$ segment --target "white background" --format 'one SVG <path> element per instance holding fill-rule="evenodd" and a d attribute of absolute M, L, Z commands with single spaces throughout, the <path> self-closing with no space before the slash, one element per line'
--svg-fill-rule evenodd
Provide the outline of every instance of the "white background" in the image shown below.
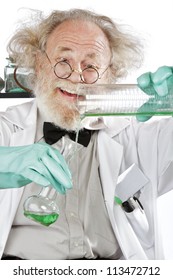
<path fill-rule="evenodd" d="M 6 63 L 5 59 L 7 56 L 6 49 L 6 45 L 10 36 L 14 31 L 17 22 L 23 14 L 20 8 L 24 7 L 25 8 L 40 9 L 48 12 L 54 9 L 85 8 L 91 9 L 99 13 L 102 13 L 118 20 L 119 22 L 131 25 L 143 36 L 146 41 L 145 59 L 143 67 L 131 76 L 127 77 L 127 82 L 136 82 L 137 76 L 147 71 L 155 71 L 159 66 L 166 65 L 173 65 L 173 0 L 82 0 L 60 0 L 11 0 L 5 0 L 1 6 L 0 11 L 0 75 L 3 79 L 3 70 Z M 164 236 L 164 242 L 166 257 L 173 259 L 173 225 L 172 217 L 173 195 L 170 194 L 160 199 L 159 206 L 159 215 L 161 218 Z M 0 99 L 0 112 L 9 105 L 25 101 L 20 99 L 11 99 L 4 100 Z"/>

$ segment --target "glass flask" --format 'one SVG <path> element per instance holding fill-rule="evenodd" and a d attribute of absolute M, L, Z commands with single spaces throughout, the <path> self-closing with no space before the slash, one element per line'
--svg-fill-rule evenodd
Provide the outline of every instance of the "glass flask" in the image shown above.
<path fill-rule="evenodd" d="M 14 73 L 16 66 L 16 65 L 11 58 L 7 58 L 8 64 L 5 66 L 4 71 L 5 87 L 5 92 L 9 93 L 16 92 L 23 92 L 23 88 L 22 90 L 17 84 L 14 77 Z"/>
<path fill-rule="evenodd" d="M 48 226 L 53 223 L 58 219 L 59 215 L 59 209 L 55 199 L 56 199 L 57 195 L 56 191 L 50 184 L 49 186 L 42 188 L 41 192 L 37 195 L 34 195 L 29 197 L 25 200 L 24 207 L 24 215 L 28 218 L 33 220 L 43 225 Z"/>
<path fill-rule="evenodd" d="M 23 205 L 24 215 L 28 218 L 45 226 L 48 226 L 55 222 L 58 218 L 60 213 L 59 212 L 59 208 L 56 199 L 59 194 L 50 184 L 49 186 L 45 187 L 42 188 L 39 194 L 33 195 L 28 197 L 25 201 Z M 75 142 L 71 140 L 66 137 L 62 137 L 62 148 L 60 152 L 64 157 L 66 161 L 66 162 L 68 166 L 72 158 L 74 159 L 74 155 L 76 154 L 76 142 Z"/>
<path fill-rule="evenodd" d="M 30 86 L 28 82 L 29 80 L 30 75 L 31 77 L 32 71 L 29 69 L 27 69 L 23 67 L 17 67 L 16 63 L 11 59 L 13 58 L 6 58 L 8 62 L 4 69 L 5 90 L 6 93 L 22 93 L 31 92 L 31 90 L 29 88 Z"/>

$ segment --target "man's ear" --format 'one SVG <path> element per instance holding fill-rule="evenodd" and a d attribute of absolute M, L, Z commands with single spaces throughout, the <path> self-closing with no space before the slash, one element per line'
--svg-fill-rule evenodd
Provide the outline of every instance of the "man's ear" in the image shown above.
<path fill-rule="evenodd" d="M 36 63 L 35 66 L 35 70 L 37 76 L 41 70 L 42 72 L 42 70 L 44 67 L 44 60 L 43 53 L 41 51 L 37 51 L 35 59 Z"/>

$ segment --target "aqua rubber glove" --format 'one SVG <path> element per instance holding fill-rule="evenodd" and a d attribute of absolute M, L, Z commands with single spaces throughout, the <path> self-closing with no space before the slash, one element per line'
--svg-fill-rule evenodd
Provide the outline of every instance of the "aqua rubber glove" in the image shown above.
<path fill-rule="evenodd" d="M 141 89 L 147 94 L 152 96 L 146 103 L 139 108 L 139 111 L 143 111 L 146 108 L 150 106 L 150 111 L 152 110 L 154 116 L 154 112 L 158 109 L 162 108 L 162 102 L 158 103 L 155 107 L 152 108 L 151 105 L 154 97 L 153 96 L 156 96 L 162 98 L 167 95 L 173 95 L 173 67 L 165 66 L 163 66 L 158 68 L 156 72 L 152 73 L 153 72 L 148 72 L 143 74 L 137 78 L 137 82 L 140 89 Z M 151 118 L 151 116 L 140 116 L 140 115 L 136 118 L 140 121 L 145 121 Z"/>
<path fill-rule="evenodd" d="M 45 143 L 37 143 L 32 145 L 9 147 L 0 147 L 0 159 L 1 163 L 0 170 L 0 188 L 6 189 L 7 188 L 18 188 L 23 186 L 33 181 L 38 184 L 43 186 L 47 186 L 51 184 L 57 191 L 61 193 L 65 193 L 66 189 L 71 189 L 72 185 L 71 175 L 63 156 L 54 148 L 49 145 Z"/>

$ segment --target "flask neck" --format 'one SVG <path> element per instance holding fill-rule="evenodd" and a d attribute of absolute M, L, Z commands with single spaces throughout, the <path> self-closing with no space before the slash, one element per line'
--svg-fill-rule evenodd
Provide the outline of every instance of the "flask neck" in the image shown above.
<path fill-rule="evenodd" d="M 50 199 L 55 199 L 56 195 L 57 195 L 57 191 L 50 185 L 46 187 L 43 187 L 40 193 L 39 192 L 39 196 L 46 197 Z"/>

